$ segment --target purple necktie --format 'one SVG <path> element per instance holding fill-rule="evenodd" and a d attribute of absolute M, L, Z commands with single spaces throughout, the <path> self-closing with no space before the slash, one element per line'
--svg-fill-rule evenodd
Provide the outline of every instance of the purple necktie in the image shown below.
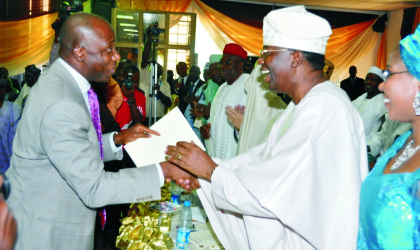
<path fill-rule="evenodd" d="M 90 109 L 90 111 L 92 119 L 97 135 L 100 147 L 100 154 L 102 161 L 103 159 L 103 151 L 102 134 L 102 130 L 100 118 L 99 107 L 99 103 L 97 97 L 97 95 L 91 87 L 88 91 L 88 97 Z M 103 210 L 99 212 L 100 218 L 101 218 L 101 222 L 102 230 L 104 230 L 104 228 L 106 221 L 106 211 L 104 208 Z"/>
<path fill-rule="evenodd" d="M 92 121 L 94 125 L 98 139 L 100 147 L 100 154 L 102 161 L 103 159 L 103 151 L 102 134 L 102 130 L 100 118 L 99 107 L 99 103 L 97 97 L 97 95 L 91 87 L 88 91 L 88 97 L 90 109 L 91 117 L 92 117 Z"/>

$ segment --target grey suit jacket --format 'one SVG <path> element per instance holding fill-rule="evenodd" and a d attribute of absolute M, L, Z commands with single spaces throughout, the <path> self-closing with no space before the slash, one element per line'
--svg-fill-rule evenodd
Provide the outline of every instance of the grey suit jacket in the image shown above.
<path fill-rule="evenodd" d="M 12 189 L 11 195 L 7 202 L 11 208 L 18 222 L 18 237 L 15 249 L 41 249 L 45 250 L 70 249 L 74 250 L 93 249 L 93 242 L 96 208 L 111 204 L 140 202 L 160 199 L 160 187 L 158 171 L 154 165 L 141 168 L 121 170 L 117 173 L 105 172 L 103 163 L 100 158 L 98 139 L 87 107 L 80 89 L 68 70 L 57 60 L 46 73 L 41 76 L 29 95 L 14 141 L 11 165 L 6 174 L 11 183 Z M 109 135 L 103 135 L 104 160 L 114 160 L 119 157 L 113 153 L 109 144 Z"/>

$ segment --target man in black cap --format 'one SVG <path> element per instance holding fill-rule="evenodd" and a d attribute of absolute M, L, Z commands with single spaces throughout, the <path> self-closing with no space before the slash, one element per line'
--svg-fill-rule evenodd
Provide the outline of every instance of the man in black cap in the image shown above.
<path fill-rule="evenodd" d="M 37 68 L 33 63 L 32 65 L 28 65 L 25 69 L 25 78 L 23 82 L 22 83 L 22 89 L 19 95 L 15 101 L 16 105 L 22 106 L 23 99 L 29 94 L 31 89 L 35 84 L 38 80 L 39 77 L 41 73 L 41 70 Z"/>

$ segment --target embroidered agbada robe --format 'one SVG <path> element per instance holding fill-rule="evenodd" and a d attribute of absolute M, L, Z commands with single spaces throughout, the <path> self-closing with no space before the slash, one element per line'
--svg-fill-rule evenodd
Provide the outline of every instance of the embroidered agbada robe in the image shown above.
<path fill-rule="evenodd" d="M 202 85 L 204 96 L 204 100 L 200 100 L 199 102 L 200 104 L 209 105 L 209 101 L 211 105 L 212 103 L 214 98 L 217 93 L 219 86 L 210 79 L 209 79 L 206 86 Z M 206 125 L 208 122 L 206 118 L 202 117 L 201 116 L 201 121 L 203 125 Z"/>
<path fill-rule="evenodd" d="M 0 170 L 4 173 L 7 171 L 10 165 L 10 160 L 12 155 L 12 151 L 13 139 L 14 139 L 18 123 L 21 113 L 21 108 L 16 104 L 8 101 L 4 101 L 3 105 L 0 109 Z"/>
<path fill-rule="evenodd" d="M 402 135 L 412 128 L 411 123 L 405 123 L 397 121 L 390 120 L 387 113 L 385 116 L 385 121 L 382 126 L 381 130 L 378 132 L 371 132 L 372 135 L 369 141 L 367 141 L 367 144 L 370 148 L 370 153 L 374 156 L 381 155 L 387 151 L 389 147 L 393 144 L 397 136 Z"/>
<path fill-rule="evenodd" d="M 267 74 L 261 74 L 261 65 L 257 65 L 251 73 L 250 76 L 244 85 L 247 96 L 246 107 L 243 120 L 240 131 L 240 136 L 238 146 L 237 155 L 242 154 L 254 147 L 260 144 L 264 141 L 263 135 L 266 130 L 271 130 L 271 126 L 267 128 L 273 118 L 283 113 L 287 106 L 275 92 L 268 89 L 268 83 L 263 80 Z"/>
<path fill-rule="evenodd" d="M 331 82 L 327 81 L 312 88 L 298 105 L 290 103 L 284 113 L 274 125 L 267 141 L 243 154 L 226 161 L 215 160 L 220 166 L 213 172 L 211 183 L 200 179 L 201 188 L 198 193 L 217 236 L 226 249 L 322 249 L 326 250 L 345 249 L 356 249 L 358 226 L 360 184 L 368 173 L 366 147 L 363 123 L 358 113 L 344 92 Z M 243 218 L 235 217 L 232 213 L 242 214 Z M 285 127 L 286 122 L 290 120 L 289 127 Z"/>
<path fill-rule="evenodd" d="M 229 159 L 235 156 L 237 148 L 237 142 L 234 137 L 234 126 L 228 121 L 227 116 L 226 107 L 229 106 L 234 107 L 238 105 L 245 105 L 246 101 L 246 96 L 244 88 L 244 85 L 250 74 L 243 73 L 233 84 L 229 85 L 225 82 L 220 86 L 211 106 L 209 122 L 211 125 L 211 138 L 205 141 L 209 156 L 225 160 Z"/>
<path fill-rule="evenodd" d="M 364 127 L 365 127 L 366 141 L 369 141 L 373 134 L 378 131 L 382 123 L 382 118 L 385 113 L 387 113 L 387 110 L 384 104 L 384 99 L 382 94 L 378 94 L 371 99 L 367 99 L 367 93 L 365 93 L 352 102 L 353 104 L 359 112 L 363 121 Z"/>

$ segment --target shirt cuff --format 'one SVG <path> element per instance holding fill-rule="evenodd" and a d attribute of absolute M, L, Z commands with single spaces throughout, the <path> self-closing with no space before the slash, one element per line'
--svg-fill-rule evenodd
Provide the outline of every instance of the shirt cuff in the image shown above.
<path fill-rule="evenodd" d="M 122 145 L 118 147 L 116 147 L 115 143 L 113 138 L 116 133 L 117 135 L 117 132 L 111 132 L 111 134 L 109 138 L 110 138 L 109 141 L 111 148 L 114 153 L 116 153 L 122 150 Z"/>
<path fill-rule="evenodd" d="M 160 164 L 156 163 L 155 165 L 158 171 L 159 179 L 161 187 L 165 184 L 165 180 L 162 169 L 161 168 Z"/>

